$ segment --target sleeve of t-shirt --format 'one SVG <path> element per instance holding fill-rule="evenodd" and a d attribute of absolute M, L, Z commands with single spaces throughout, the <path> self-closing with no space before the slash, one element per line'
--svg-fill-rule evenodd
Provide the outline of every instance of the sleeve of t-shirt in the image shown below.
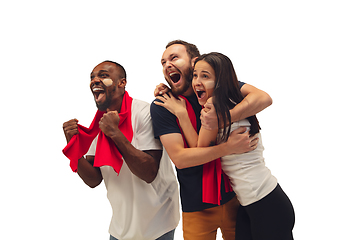
<path fill-rule="evenodd" d="M 247 84 L 246 83 L 239 81 L 238 80 L 239 84 L 239 90 L 240 88 L 240 91 L 243 86 L 243 85 Z"/>
<path fill-rule="evenodd" d="M 88 151 L 85 155 L 86 156 L 95 156 L 96 148 L 98 137 L 99 136 L 96 136 L 91 145 Z"/>
<path fill-rule="evenodd" d="M 178 133 L 182 134 L 176 120 L 176 116 L 171 113 L 165 108 L 161 106 L 157 105 L 153 102 L 152 102 L 150 107 L 150 111 L 151 115 L 155 138 L 159 138 L 162 135 L 173 133 Z M 160 101 L 157 99 L 153 100 L 156 101 Z"/>
<path fill-rule="evenodd" d="M 136 126 L 133 126 L 134 132 L 132 143 L 134 147 L 142 151 L 147 150 L 161 150 L 162 146 L 159 140 L 154 138 L 154 134 L 150 112 L 150 106 L 147 102 L 139 101 L 133 102 L 133 106 L 132 111 L 134 111 L 132 122 Z"/>

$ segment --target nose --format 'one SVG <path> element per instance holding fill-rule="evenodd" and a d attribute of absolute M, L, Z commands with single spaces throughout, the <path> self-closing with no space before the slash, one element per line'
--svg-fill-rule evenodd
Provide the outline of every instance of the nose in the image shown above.
<path fill-rule="evenodd" d="M 199 86 L 201 82 L 197 75 L 193 75 L 193 78 L 192 82 L 193 80 L 193 85 L 198 86 Z"/>
<path fill-rule="evenodd" d="M 167 69 L 172 67 L 173 66 L 171 62 L 170 61 L 166 61 L 163 66 L 164 69 Z"/>
<path fill-rule="evenodd" d="M 95 77 L 91 80 L 91 84 L 92 83 L 96 84 L 101 82 L 101 79 L 97 77 Z"/>

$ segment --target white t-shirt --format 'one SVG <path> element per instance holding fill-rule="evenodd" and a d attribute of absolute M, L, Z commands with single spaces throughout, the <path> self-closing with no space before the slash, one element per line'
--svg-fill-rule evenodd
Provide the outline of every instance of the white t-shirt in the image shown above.
<path fill-rule="evenodd" d="M 221 162 L 222 168 L 229 178 L 233 189 L 236 194 L 238 199 L 242 206 L 246 206 L 261 199 L 274 190 L 277 185 L 277 179 L 272 175 L 270 171 L 265 165 L 263 154 L 264 148 L 262 144 L 261 133 L 258 134 L 259 140 L 257 148 L 255 150 L 245 153 L 228 155 L 221 158 Z M 232 123 L 230 132 L 242 126 L 247 127 L 251 127 L 249 122 L 247 119 Z"/>
<path fill-rule="evenodd" d="M 116 238 L 120 240 L 134 239 L 139 240 L 153 240 L 176 228 L 180 219 L 179 206 L 179 194 L 177 181 L 168 155 L 161 145 L 160 141 L 154 138 L 150 113 L 150 104 L 139 100 L 133 99 L 131 113 L 131 119 L 133 130 L 133 137 L 131 144 L 136 148 L 140 150 L 154 150 L 163 149 L 163 153 L 157 175 L 153 182 L 149 184 L 134 175 L 129 169 L 124 160 L 119 176 L 111 166 L 104 166 L 100 168 L 107 190 L 107 196 L 112 207 L 113 213 L 109 229 L 109 233 Z M 95 155 L 97 136 L 93 142 L 87 154 L 88 155 Z"/>

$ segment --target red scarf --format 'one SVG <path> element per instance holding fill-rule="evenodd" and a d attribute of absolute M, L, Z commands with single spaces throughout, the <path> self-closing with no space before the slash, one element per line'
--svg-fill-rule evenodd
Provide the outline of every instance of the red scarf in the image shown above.
<path fill-rule="evenodd" d="M 70 167 L 75 172 L 77 171 L 78 161 L 85 154 L 86 154 L 96 136 L 99 135 L 98 138 L 94 162 L 94 167 L 100 167 L 105 165 L 112 166 L 116 173 L 119 173 L 123 163 L 122 155 L 121 155 L 114 142 L 101 131 L 99 127 L 99 122 L 105 112 L 97 111 L 95 116 L 89 128 L 87 128 L 79 124 L 78 127 L 79 133 L 73 136 L 67 145 L 63 150 L 64 155 L 70 159 Z M 131 113 L 132 99 L 125 90 L 119 115 L 120 119 L 119 128 L 130 143 L 133 137 L 133 131 L 131 121 Z"/>
<path fill-rule="evenodd" d="M 202 182 L 203 180 L 202 189 L 202 198 L 204 203 L 208 203 L 220 205 L 221 198 L 221 179 L 223 175 L 224 179 L 226 193 L 232 191 L 229 179 L 226 174 L 222 171 L 220 158 L 216 159 L 203 165 L 203 173 Z M 193 128 L 197 131 L 197 127 L 196 116 L 194 111 L 189 101 L 185 97 L 179 96 L 184 99 L 185 98 L 187 111 Z M 183 139 L 185 148 L 188 148 L 187 141 L 186 143 L 185 137 L 179 123 L 178 118 L 177 123 L 179 126 Z"/>

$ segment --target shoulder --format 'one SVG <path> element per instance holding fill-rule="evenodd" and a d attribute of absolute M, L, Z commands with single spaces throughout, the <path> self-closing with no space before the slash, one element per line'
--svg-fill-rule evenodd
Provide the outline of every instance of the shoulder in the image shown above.
<path fill-rule="evenodd" d="M 169 111 L 165 108 L 154 103 L 157 102 L 162 102 L 158 99 L 154 99 L 151 104 L 150 106 L 150 110 L 151 112 L 166 111 L 168 112 Z"/>
<path fill-rule="evenodd" d="M 135 132 L 143 131 L 147 129 L 151 128 L 152 124 L 151 125 L 150 105 L 149 103 L 137 99 L 133 99 L 131 111 L 131 119 L 133 128 Z"/>
<path fill-rule="evenodd" d="M 146 121 L 145 122 L 147 123 L 151 121 L 150 108 L 150 104 L 144 101 L 136 99 L 133 99 L 131 111 L 131 115 L 132 119 L 136 121 L 137 123 Z"/>
<path fill-rule="evenodd" d="M 165 108 L 161 106 L 155 104 L 154 101 L 160 101 L 156 99 L 151 103 L 150 110 L 151 116 L 154 130 L 154 134 L 156 138 L 157 138 L 162 135 L 172 133 L 180 133 L 180 130 L 176 120 L 177 119 L 175 115 L 174 115 Z"/>
<path fill-rule="evenodd" d="M 150 104 L 144 101 L 136 99 L 133 99 L 132 104 L 132 111 L 135 112 L 141 112 L 145 111 L 150 112 Z"/>
<path fill-rule="evenodd" d="M 158 140 L 154 138 L 154 134 L 152 124 L 152 120 L 150 114 L 150 104 L 146 102 L 137 99 L 133 99 L 131 117 L 132 125 L 134 132 L 134 137 L 132 141 L 133 146 L 142 151 L 149 150 L 161 150 L 162 146 Z"/>
<path fill-rule="evenodd" d="M 150 108 L 151 117 L 154 119 L 170 118 L 174 118 L 176 119 L 175 115 L 174 115 L 165 108 L 165 107 L 157 105 L 153 102 L 157 101 L 160 102 L 160 100 L 156 99 L 151 103 Z"/>
<path fill-rule="evenodd" d="M 133 123 L 144 125 L 142 123 L 148 124 L 147 123 L 151 122 L 150 109 L 150 104 L 144 101 L 136 99 L 133 99 L 131 111 L 131 115 Z"/>
<path fill-rule="evenodd" d="M 239 81 L 238 80 L 239 86 L 240 90 L 246 83 Z"/>

